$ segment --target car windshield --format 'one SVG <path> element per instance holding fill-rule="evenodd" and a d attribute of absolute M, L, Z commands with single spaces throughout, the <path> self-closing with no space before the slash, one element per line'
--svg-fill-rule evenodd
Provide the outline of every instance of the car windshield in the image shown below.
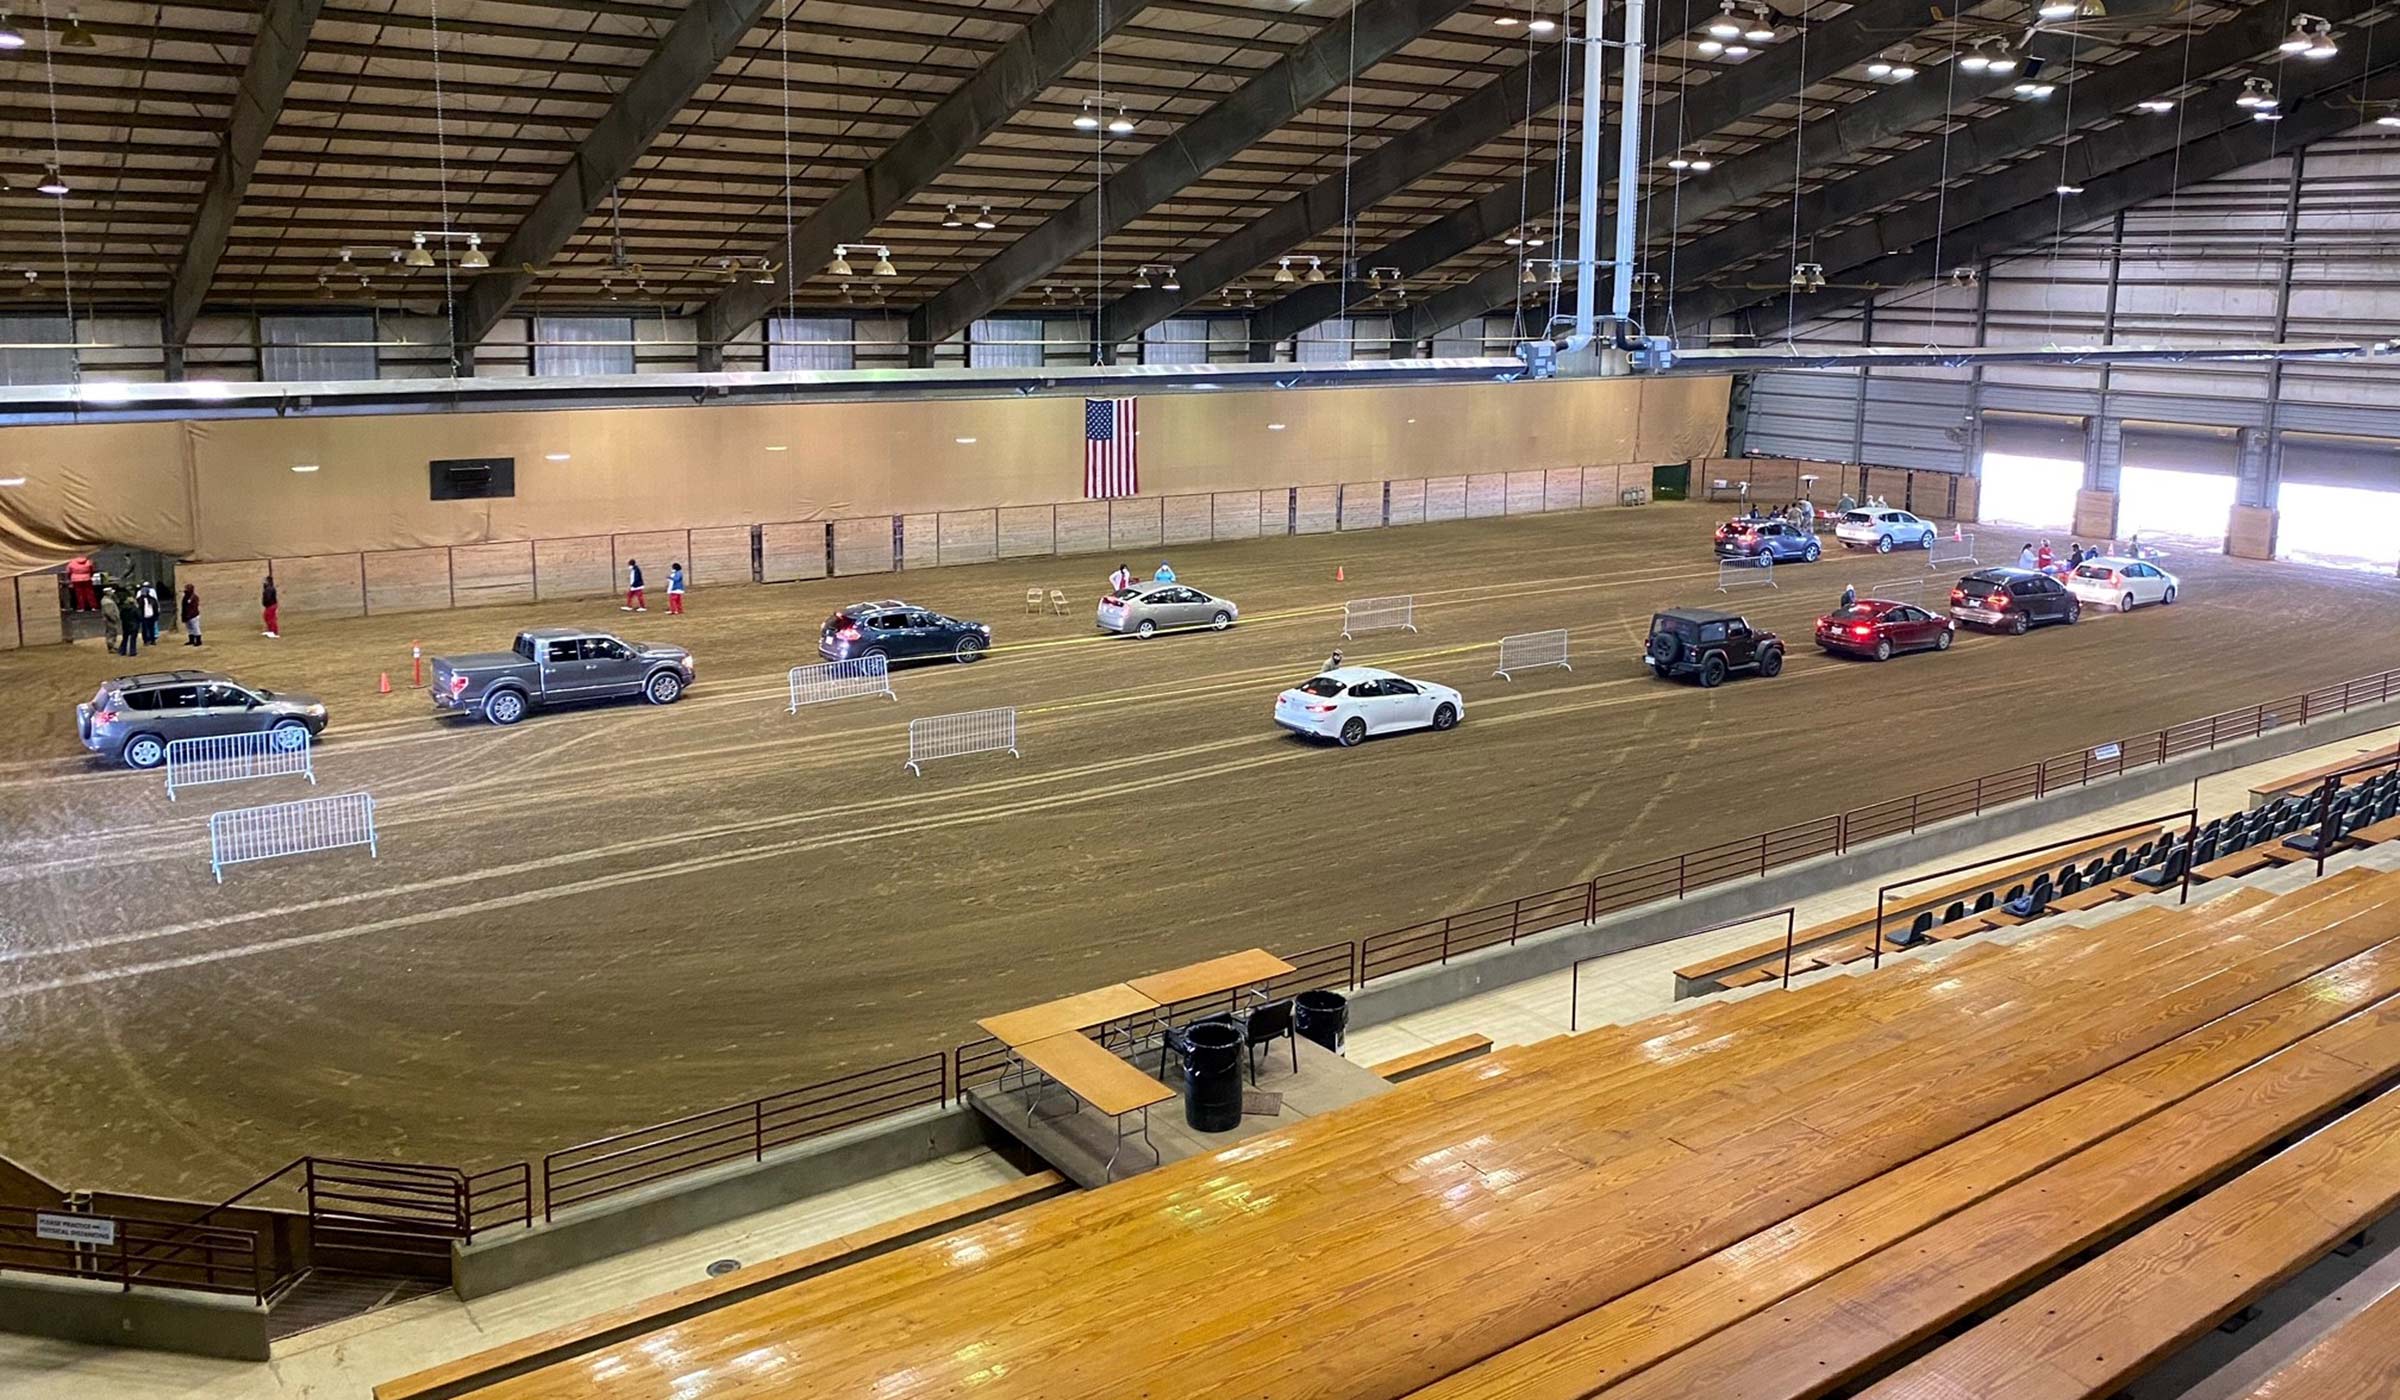
<path fill-rule="evenodd" d="M 2077 568 L 2075 572 L 2077 577 L 2086 579 L 2105 580 L 2112 576 L 2113 571 L 2108 565 L 2087 563 Z"/>
<path fill-rule="evenodd" d="M 1310 695 L 1328 698 L 1342 694 L 1345 688 L 1344 684 L 1328 676 L 1319 676 L 1300 685 L 1297 689 Z"/>

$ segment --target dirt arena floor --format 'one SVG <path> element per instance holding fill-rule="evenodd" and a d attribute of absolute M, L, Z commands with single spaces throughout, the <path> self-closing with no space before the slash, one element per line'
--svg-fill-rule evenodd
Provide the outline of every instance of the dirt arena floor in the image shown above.
<path fill-rule="evenodd" d="M 1655 607 L 1717 602 L 1703 505 L 1614 510 L 1170 550 L 1185 580 L 1239 600 L 1248 616 L 1232 633 L 1137 641 L 1096 636 L 1089 611 L 1111 559 L 1050 560 L 695 594 L 686 619 L 589 602 L 293 624 L 279 643 L 260 639 L 249 608 L 213 599 L 206 650 L 165 649 L 159 665 L 199 660 L 259 685 L 316 691 L 333 706 L 317 791 L 372 790 L 383 848 L 238 868 L 211 883 L 204 822 L 211 809 L 303 795 L 288 781 L 197 791 L 170 807 L 156 778 L 99 769 L 73 741 L 73 705 L 123 666 L 91 644 L 0 656 L 0 1149 L 72 1184 L 206 1195 L 241 1185 L 302 1151 L 483 1166 L 965 1039 L 976 1016 L 1251 945 L 1304 949 L 2388 666 L 2400 649 L 2400 587 L 2386 579 L 2186 553 L 2167 561 L 2187 584 L 2179 604 L 1874 664 L 1824 657 L 1804 635 L 1843 584 L 1926 576 L 1922 556 L 1832 557 L 1740 602 L 1796 642 L 1785 675 L 1706 691 L 1651 680 L 1635 658 Z M 592 624 L 693 647 L 700 681 L 685 702 L 544 713 L 511 730 L 439 719 L 405 684 L 412 638 L 432 653 L 492 649 L 534 624 Z M 1269 721 L 1275 691 L 1311 673 L 1337 638 L 1341 598 L 1413 591 L 1422 631 L 1360 637 L 1349 656 L 1457 685 L 1469 699 L 1464 725 L 1336 751 L 1289 738 Z M 993 624 L 1000 647 L 982 664 L 904 669 L 900 697 L 785 712 L 784 678 L 835 605 L 887 593 Z M 1020 706 L 1022 759 L 990 756 L 903 771 L 908 718 L 1005 703 Z M 1576 669 L 1493 679 L 1494 638 L 1554 626 L 1572 631 Z M 1069 616 L 1025 615 L 1027 585 L 1066 589 Z"/>

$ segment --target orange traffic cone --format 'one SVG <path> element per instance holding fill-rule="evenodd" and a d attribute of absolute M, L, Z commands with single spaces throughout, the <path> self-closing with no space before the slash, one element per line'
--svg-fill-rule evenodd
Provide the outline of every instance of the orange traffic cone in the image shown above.
<path fill-rule="evenodd" d="M 1954 542 L 1963 542 L 1963 524 L 1954 523 Z"/>
<path fill-rule="evenodd" d="M 1343 566 L 1337 564 L 1336 579 L 1337 582 L 1341 582 L 1346 581 L 1345 570 Z"/>
<path fill-rule="evenodd" d="M 380 673 L 379 682 L 379 693 L 387 695 L 392 693 L 392 686 L 388 672 Z"/>

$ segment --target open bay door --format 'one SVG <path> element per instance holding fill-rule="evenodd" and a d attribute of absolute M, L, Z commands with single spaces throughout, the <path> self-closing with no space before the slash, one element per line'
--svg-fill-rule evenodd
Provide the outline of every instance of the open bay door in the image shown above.
<path fill-rule="evenodd" d="M 2344 564 L 2370 563 L 2387 573 L 2400 563 L 2400 440 L 2343 437 L 2286 432 L 2281 435 L 2281 484 L 2278 497 L 2280 553 L 2283 557 Z"/>
<path fill-rule="evenodd" d="M 1987 411 L 1982 416 L 1980 520 L 2062 533 L 2072 527 L 2077 494 L 2085 479 L 2085 430 L 2081 418 L 2039 414 Z"/>
<path fill-rule="evenodd" d="M 2128 421 L 2123 425 L 2118 516 L 2120 534 L 2149 540 L 2171 538 L 2216 551 L 2223 546 L 2238 483 L 2239 439 L 2233 428 Z"/>

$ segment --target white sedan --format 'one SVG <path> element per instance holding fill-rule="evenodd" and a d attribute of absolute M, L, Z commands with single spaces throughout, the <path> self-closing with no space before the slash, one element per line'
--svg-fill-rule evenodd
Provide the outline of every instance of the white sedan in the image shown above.
<path fill-rule="evenodd" d="M 2154 603 L 2173 603 L 2179 594 L 2179 579 L 2144 561 L 2120 556 L 2093 556 L 2076 568 L 2067 580 L 2068 590 L 2087 605 L 2129 611 L 2134 607 Z"/>
<path fill-rule="evenodd" d="M 1279 726 L 1308 737 L 1332 740 L 1346 747 L 1358 744 L 1371 735 L 1419 728 L 1452 729 L 1464 715 L 1463 696 L 1453 688 L 1370 667 L 1346 666 L 1323 673 L 1278 695 L 1274 719 Z"/>

